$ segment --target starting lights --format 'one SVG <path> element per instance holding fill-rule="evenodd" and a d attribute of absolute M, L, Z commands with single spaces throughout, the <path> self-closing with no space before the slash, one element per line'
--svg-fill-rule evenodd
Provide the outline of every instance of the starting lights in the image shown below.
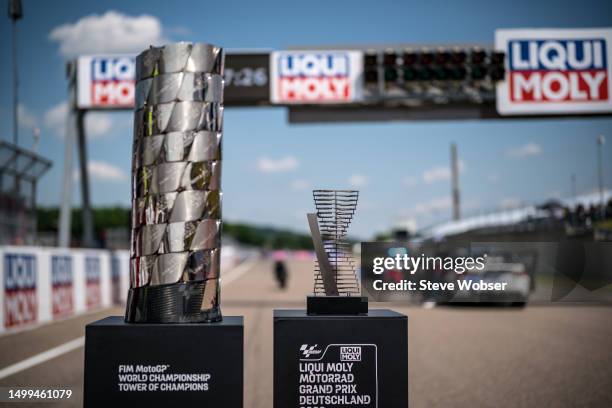
<path fill-rule="evenodd" d="M 479 48 L 441 48 L 433 50 L 427 49 L 407 49 L 403 50 L 387 49 L 381 52 L 371 51 L 364 56 L 364 74 L 366 86 L 378 84 L 380 80 L 387 86 L 406 86 L 412 83 L 425 83 L 434 82 L 438 84 L 452 81 L 461 82 L 479 83 L 484 81 L 491 82 L 502 80 L 505 75 L 504 61 L 505 53 Z"/>
<path fill-rule="evenodd" d="M 417 104 L 430 103 L 439 104 L 444 103 L 466 101 L 479 103 L 495 100 L 495 84 L 506 77 L 506 53 L 488 48 L 467 46 L 429 47 L 371 49 L 366 51 L 363 58 L 364 97 L 367 101 L 376 102 L 387 100 L 397 104 L 408 103 L 411 107 Z"/>

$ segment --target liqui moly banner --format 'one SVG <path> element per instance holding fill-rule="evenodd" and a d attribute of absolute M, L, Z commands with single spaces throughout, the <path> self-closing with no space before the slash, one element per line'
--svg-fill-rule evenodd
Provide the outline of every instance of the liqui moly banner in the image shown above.
<path fill-rule="evenodd" d="M 495 48 L 506 53 L 506 78 L 497 85 L 497 111 L 502 115 L 557 114 L 581 114 L 612 112 L 612 93 L 610 56 L 612 56 L 612 29 L 513 29 L 509 30 L 496 30 Z"/>
<path fill-rule="evenodd" d="M 51 255 L 51 292 L 52 314 L 54 318 L 63 317 L 67 316 L 73 313 L 74 309 L 73 284 L 72 256 L 68 255 Z"/>
<path fill-rule="evenodd" d="M 4 268 L 4 327 L 10 328 L 36 322 L 38 309 L 37 302 L 37 264 L 35 255 L 26 253 L 5 253 L 3 258 Z"/>
<path fill-rule="evenodd" d="M 341 104 L 354 102 L 361 99 L 363 84 L 363 53 L 359 51 L 283 51 L 271 53 L 270 70 L 271 102 L 277 104 Z"/>
<path fill-rule="evenodd" d="M 129 251 L 115 251 L 16 246 L 0 246 L 0 280 L 3 286 L 0 292 L 0 332 L 23 330 L 47 322 L 77 315 L 124 302 L 129 288 Z"/>
<path fill-rule="evenodd" d="M 86 304 L 88 309 L 100 307 L 101 302 L 101 289 L 100 285 L 101 281 L 100 270 L 100 259 L 96 256 L 85 256 L 85 262 L 86 294 Z"/>
<path fill-rule="evenodd" d="M 106 108 L 133 109 L 135 89 L 134 83 L 135 73 L 135 57 L 127 55 L 116 55 L 114 56 L 83 56 L 78 58 L 77 77 L 77 107 L 82 108 Z"/>

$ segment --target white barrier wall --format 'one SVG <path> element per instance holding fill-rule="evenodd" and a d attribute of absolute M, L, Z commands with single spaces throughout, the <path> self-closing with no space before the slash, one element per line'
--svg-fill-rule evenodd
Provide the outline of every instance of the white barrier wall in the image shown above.
<path fill-rule="evenodd" d="M 0 281 L 2 286 L 0 290 L 0 333 L 16 330 L 110 306 L 124 303 L 129 286 L 129 251 L 113 251 L 103 250 L 0 246 Z"/>

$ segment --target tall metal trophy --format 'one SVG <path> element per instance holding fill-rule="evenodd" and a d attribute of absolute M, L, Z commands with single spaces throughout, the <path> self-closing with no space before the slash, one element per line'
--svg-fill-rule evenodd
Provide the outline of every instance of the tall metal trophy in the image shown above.
<path fill-rule="evenodd" d="M 222 320 L 219 302 L 219 279 L 221 232 L 221 151 L 223 104 L 223 53 L 220 48 L 205 44 L 183 44 L 152 48 L 140 54 L 137 59 L 136 106 L 134 129 L 132 180 L 132 237 L 129 293 L 125 320 L 132 323 L 143 322 L 171 323 L 186 322 L 205 322 Z"/>
<path fill-rule="evenodd" d="M 243 396 L 243 322 L 242 316 L 222 316 L 219 301 L 220 289 L 219 282 L 221 239 L 221 147 L 223 114 L 224 54 L 222 48 L 202 43 L 178 43 L 148 49 L 136 57 L 136 87 L 132 168 L 132 236 L 130 270 L 130 284 L 125 317 L 113 316 L 86 326 L 85 385 L 85 405 L 93 407 L 120 406 L 146 406 L 150 407 L 185 404 L 232 407 L 241 407 Z"/>
<path fill-rule="evenodd" d="M 408 333 L 406 316 L 387 309 L 368 309 L 368 299 L 360 295 L 360 287 L 350 243 L 347 239 L 347 232 L 356 210 L 359 193 L 353 190 L 313 190 L 316 212 L 307 214 L 316 257 L 314 268 L 314 293 L 307 297 L 307 310 L 274 310 L 274 408 L 309 406 L 372 408 L 406 408 L 408 404 Z"/>

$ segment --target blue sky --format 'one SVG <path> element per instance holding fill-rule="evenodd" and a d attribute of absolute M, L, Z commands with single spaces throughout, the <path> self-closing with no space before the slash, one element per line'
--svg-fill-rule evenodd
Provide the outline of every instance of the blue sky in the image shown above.
<path fill-rule="evenodd" d="M 602 133 L 609 138 L 604 150 L 606 187 L 612 187 L 612 118 L 534 120 L 530 121 L 443 122 L 300 125 L 289 125 L 283 108 L 237 109 L 226 109 L 223 165 L 224 215 L 227 220 L 288 227 L 297 230 L 307 230 L 305 213 L 312 209 L 311 188 L 358 187 L 361 193 L 358 211 L 351 233 L 365 238 L 403 219 L 413 219 L 419 228 L 450 218 L 450 188 L 448 178 L 449 143 L 457 142 L 462 163 L 461 184 L 465 214 L 473 214 L 570 195 L 570 175 L 575 172 L 579 194 L 589 192 L 597 187 L 595 138 Z M 608 1 L 517 1 L 377 2 L 333 1 L 320 2 L 186 1 L 61 1 L 49 2 L 24 0 L 25 19 L 19 22 L 21 123 L 21 144 L 32 147 L 32 126 L 41 128 L 41 141 L 37 150 L 54 161 L 54 166 L 39 184 L 39 203 L 53 206 L 60 201 L 63 148 L 61 129 L 66 98 L 65 59 L 78 52 L 122 52 L 142 49 L 149 43 L 182 40 L 211 42 L 229 48 L 259 48 L 280 49 L 302 45 L 413 43 L 493 43 L 495 28 L 552 27 L 612 27 L 612 4 Z M 87 120 L 92 178 L 92 198 L 94 205 L 130 204 L 131 113 L 126 113 L 90 114 Z M 10 25 L 3 14 L 0 29 L 0 86 L 7 91 L 0 94 L 0 137 L 11 138 Z M 134 29 L 133 35 L 121 37 L 122 29 Z M 76 182 L 73 203 L 81 202 Z"/>

